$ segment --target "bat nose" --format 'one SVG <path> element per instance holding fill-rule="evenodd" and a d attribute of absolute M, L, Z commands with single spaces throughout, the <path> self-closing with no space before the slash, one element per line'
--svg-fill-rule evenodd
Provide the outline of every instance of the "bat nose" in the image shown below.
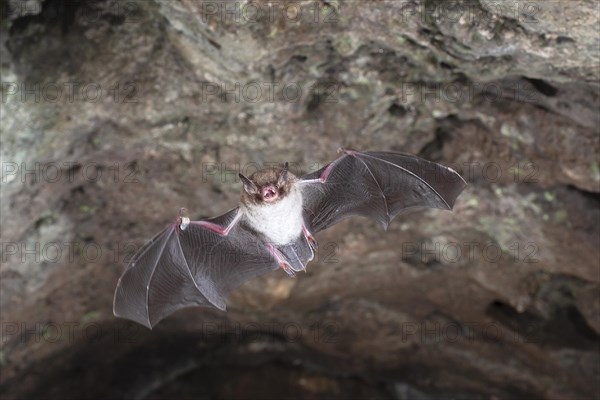
<path fill-rule="evenodd" d="M 264 187 L 262 192 L 264 201 L 270 202 L 274 201 L 278 196 L 277 188 L 274 185 L 270 185 L 266 187 Z"/>

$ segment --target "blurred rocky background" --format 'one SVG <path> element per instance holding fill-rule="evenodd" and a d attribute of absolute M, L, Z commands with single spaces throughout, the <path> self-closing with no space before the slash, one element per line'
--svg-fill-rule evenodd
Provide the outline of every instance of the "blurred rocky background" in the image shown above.
<path fill-rule="evenodd" d="M 108 1 L 14 0 L 1 2 L 1 98 L 1 304 L 0 396 L 8 398 L 193 398 L 598 399 L 600 359 L 599 110 L 600 49 L 598 1 L 344 1 L 340 0 L 216 1 L 182 0 Z M 312 172 L 334 158 L 339 147 L 410 152 L 454 167 L 470 183 L 452 211 L 426 210 L 399 216 L 385 233 L 372 221 L 353 218 L 319 235 L 319 258 L 294 280 L 280 270 L 243 286 L 230 297 L 227 313 L 198 308 L 179 311 L 150 331 L 112 316 L 112 298 L 116 282 L 133 252 L 187 207 L 192 218 L 218 215 L 236 205 L 241 187 L 236 172 L 251 173 L 260 165 L 289 161 L 295 173 Z"/>

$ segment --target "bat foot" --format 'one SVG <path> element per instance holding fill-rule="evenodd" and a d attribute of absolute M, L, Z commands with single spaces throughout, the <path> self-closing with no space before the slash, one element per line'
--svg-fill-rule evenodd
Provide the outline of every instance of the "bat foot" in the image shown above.
<path fill-rule="evenodd" d="M 315 252 L 318 250 L 318 243 L 315 238 L 310 235 L 306 237 L 308 243 L 312 250 Z"/>
<path fill-rule="evenodd" d="M 295 273 L 294 271 L 289 264 L 284 259 L 280 252 L 271 244 L 267 244 L 267 248 L 269 251 L 275 258 L 279 264 L 279 267 L 285 271 L 290 277 L 295 277 Z"/>
<path fill-rule="evenodd" d="M 290 265 L 284 262 L 281 262 L 279 265 L 281 269 L 282 269 L 287 273 L 289 277 L 295 277 L 295 274 L 294 270 L 290 267 Z"/>
<path fill-rule="evenodd" d="M 303 231 L 305 238 L 313 251 L 314 252 L 316 252 L 318 249 L 318 243 L 316 240 L 304 225 L 303 227 Z"/>

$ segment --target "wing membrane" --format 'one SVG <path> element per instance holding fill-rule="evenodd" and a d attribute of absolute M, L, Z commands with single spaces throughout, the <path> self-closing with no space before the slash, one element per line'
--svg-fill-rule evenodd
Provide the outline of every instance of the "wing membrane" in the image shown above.
<path fill-rule="evenodd" d="M 320 170 L 302 177 L 305 214 L 305 219 L 311 232 L 316 233 L 351 215 L 358 215 L 368 217 L 376 221 L 386 228 L 393 218 L 404 210 L 415 207 L 451 209 L 456 199 L 467 184 L 453 169 L 408 154 L 385 152 L 363 152 L 344 150 L 345 154 Z"/>
<path fill-rule="evenodd" d="M 132 320 L 150 328 L 167 316 L 181 308 L 197 306 L 214 306 L 224 311 L 226 305 L 225 300 L 228 293 L 246 281 L 278 268 L 278 263 L 248 228 L 239 222 L 225 234 L 215 231 L 230 225 L 239 211 L 235 209 L 219 217 L 208 220 L 215 229 L 208 229 L 197 221 L 192 221 L 185 230 L 181 230 L 177 223 L 172 224 L 156 236 L 135 255 L 117 284 L 114 301 L 114 315 Z"/>

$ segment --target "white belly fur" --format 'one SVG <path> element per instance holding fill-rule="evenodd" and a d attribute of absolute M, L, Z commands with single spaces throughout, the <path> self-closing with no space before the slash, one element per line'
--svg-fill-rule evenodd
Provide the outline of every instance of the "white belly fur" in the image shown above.
<path fill-rule="evenodd" d="M 297 239 L 302 232 L 303 219 L 302 214 L 302 196 L 299 188 L 294 188 L 289 194 L 277 202 L 270 204 L 265 204 L 258 206 L 243 206 L 246 221 L 252 228 L 266 236 L 269 241 L 280 245 L 290 243 Z"/>

